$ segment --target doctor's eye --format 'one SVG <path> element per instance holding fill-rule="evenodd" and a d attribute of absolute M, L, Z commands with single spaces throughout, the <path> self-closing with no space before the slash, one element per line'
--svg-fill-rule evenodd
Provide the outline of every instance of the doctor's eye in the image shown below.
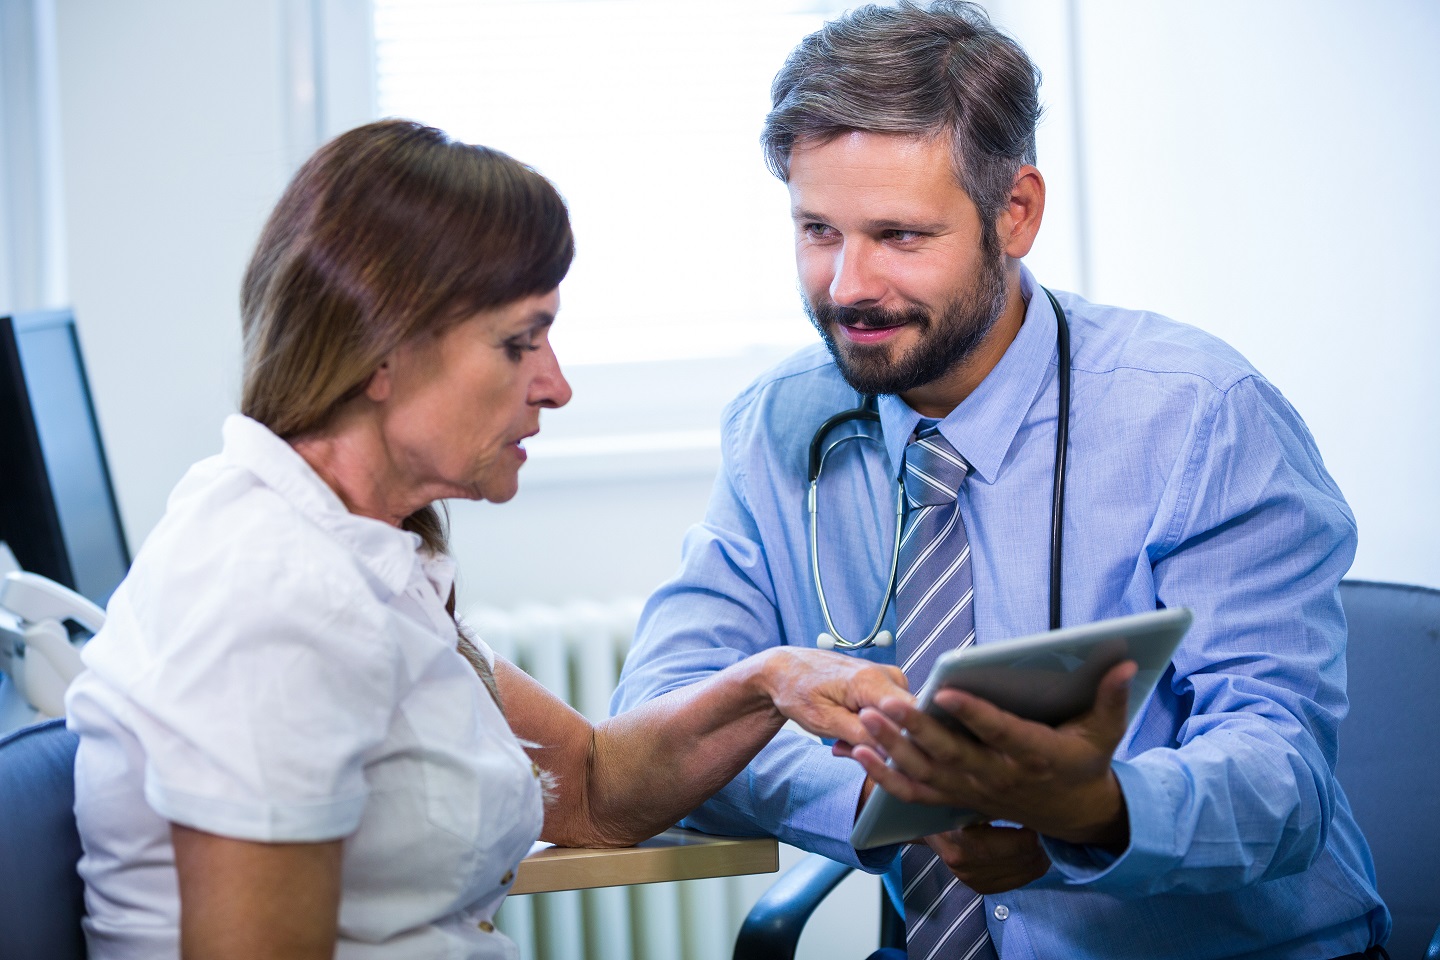
<path fill-rule="evenodd" d="M 904 244 L 921 238 L 924 235 L 917 231 L 900 229 L 890 229 L 882 232 L 882 238 L 887 241 Z"/>

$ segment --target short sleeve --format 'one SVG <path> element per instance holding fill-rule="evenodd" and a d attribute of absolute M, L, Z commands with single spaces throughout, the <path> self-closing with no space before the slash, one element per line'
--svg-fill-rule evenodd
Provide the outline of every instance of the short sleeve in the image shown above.
<path fill-rule="evenodd" d="M 110 625 L 120 642 L 107 646 L 102 633 L 86 661 L 119 693 L 125 721 L 142 745 L 146 757 L 145 798 L 155 811 L 170 821 L 225 836 L 267 842 L 319 841 L 347 836 L 358 827 L 367 799 L 365 764 L 385 740 L 400 693 L 399 657 L 389 639 L 392 618 L 349 557 L 267 550 L 252 554 L 242 549 L 213 553 L 179 574 L 167 570 L 147 580 L 143 567 L 118 604 L 112 602 Z"/>

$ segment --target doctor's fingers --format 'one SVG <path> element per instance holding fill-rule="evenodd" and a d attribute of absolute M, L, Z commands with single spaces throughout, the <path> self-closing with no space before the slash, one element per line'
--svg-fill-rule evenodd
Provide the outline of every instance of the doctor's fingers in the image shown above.
<path fill-rule="evenodd" d="M 1103 754 L 1107 760 L 1125 733 L 1129 683 L 1135 672 L 1133 660 L 1112 667 L 1101 680 L 1094 703 L 1089 711 L 1057 728 L 1021 719 L 974 695 L 951 689 L 938 691 L 934 703 L 948 712 L 981 742 L 1023 764 L 1043 768 L 1058 764 L 1065 767 L 1071 754 L 1081 765 L 1093 754 Z"/>
<path fill-rule="evenodd" d="M 913 737 L 908 736 L 887 717 L 875 710 L 862 710 L 860 717 L 878 747 L 855 745 L 850 754 L 880 786 L 902 801 L 984 808 L 977 806 L 975 792 L 976 782 L 971 772 L 975 765 L 935 757 L 919 747 Z M 922 720 L 939 727 L 938 721 L 922 716 Z M 944 732 L 951 738 L 963 736 Z M 981 745 L 969 744 L 973 749 Z M 887 755 L 892 764 L 886 763 Z"/>
<path fill-rule="evenodd" d="M 1040 843 L 1036 832 L 1027 828 L 994 827 L 988 824 L 973 824 L 962 829 L 928 837 L 925 841 L 955 875 L 977 892 L 991 894 L 1016 888 L 1042 876 L 1049 870 L 1050 860 Z"/>

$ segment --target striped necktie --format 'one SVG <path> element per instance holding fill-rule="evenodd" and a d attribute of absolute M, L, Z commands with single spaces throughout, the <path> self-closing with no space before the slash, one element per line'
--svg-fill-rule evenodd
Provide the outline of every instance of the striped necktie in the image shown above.
<path fill-rule="evenodd" d="M 897 658 L 913 689 L 919 691 L 939 654 L 974 642 L 973 588 L 969 543 L 955 498 L 970 467 L 930 421 L 922 421 L 916 437 L 906 447 L 904 480 L 909 512 L 900 548 L 901 577 L 897 584 Z M 962 883 L 924 843 L 907 845 L 901 857 L 908 960 L 995 960 L 997 954 L 987 931 L 983 898 Z"/>

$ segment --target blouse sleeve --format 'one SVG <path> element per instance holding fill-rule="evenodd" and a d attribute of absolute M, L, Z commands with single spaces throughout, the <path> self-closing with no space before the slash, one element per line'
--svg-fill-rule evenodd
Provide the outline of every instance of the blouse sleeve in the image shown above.
<path fill-rule="evenodd" d="M 140 586 L 112 605 L 107 632 L 134 639 L 97 650 L 90 666 L 110 675 L 128 714 L 122 719 L 142 744 L 146 758 L 145 798 L 155 811 L 170 821 L 224 836 L 266 842 L 322 841 L 346 836 L 357 829 L 367 800 L 364 766 L 384 741 L 400 696 L 401 670 L 387 635 L 388 612 L 353 565 L 340 558 L 238 557 L 233 549 L 224 560 Z"/>

